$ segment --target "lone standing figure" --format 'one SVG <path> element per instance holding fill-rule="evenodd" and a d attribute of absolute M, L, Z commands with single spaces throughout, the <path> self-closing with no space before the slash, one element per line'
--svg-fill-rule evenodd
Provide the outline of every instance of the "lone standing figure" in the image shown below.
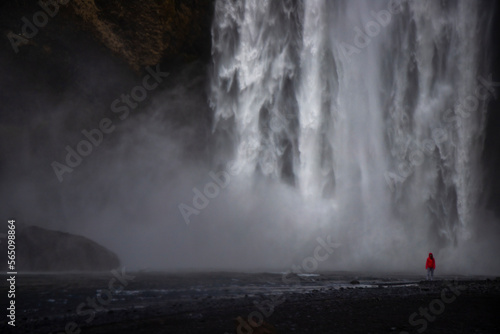
<path fill-rule="evenodd" d="M 432 253 L 429 253 L 429 257 L 427 259 L 426 264 L 427 276 L 427 280 L 433 280 L 433 275 L 435 268 L 435 260 Z"/>

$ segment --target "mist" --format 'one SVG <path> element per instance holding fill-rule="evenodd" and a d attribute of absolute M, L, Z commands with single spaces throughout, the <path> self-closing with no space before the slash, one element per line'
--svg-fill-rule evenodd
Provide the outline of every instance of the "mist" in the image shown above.
<path fill-rule="evenodd" d="M 86 236 L 115 252 L 128 270 L 202 271 L 209 270 L 246 271 L 286 271 L 313 255 L 319 238 L 339 244 L 327 260 L 318 264 L 317 271 L 423 272 L 425 257 L 432 251 L 442 274 L 499 274 L 499 218 L 481 203 L 486 180 L 482 158 L 487 109 L 495 93 L 480 101 L 469 116 L 461 118 L 459 106 L 478 88 L 478 77 L 488 78 L 492 60 L 487 38 L 491 32 L 491 3 L 463 1 L 445 5 L 405 1 L 385 26 L 378 22 L 379 31 L 365 48 L 356 44 L 357 28 L 378 20 L 369 13 L 388 11 L 386 1 L 312 1 L 259 4 L 242 1 L 216 1 L 212 30 L 212 58 L 164 69 L 170 74 L 124 119 L 111 108 L 113 101 L 142 83 L 148 71 L 133 72 L 119 61 L 92 49 L 77 57 L 80 67 L 64 85 L 38 88 L 35 79 L 18 78 L 18 66 L 1 80 L 6 90 L 23 90 L 16 100 L 5 100 L 3 115 L 9 110 L 28 110 L 4 136 L 0 196 L 2 217 L 14 217 L 25 225 L 35 225 Z M 85 130 L 97 129 L 106 117 L 114 128 L 80 163 L 59 180 L 52 166 L 54 160 L 64 164 L 68 145 L 76 150 Z M 445 122 L 452 114 L 457 122 Z M 348 43 L 360 52 L 344 47 Z"/>

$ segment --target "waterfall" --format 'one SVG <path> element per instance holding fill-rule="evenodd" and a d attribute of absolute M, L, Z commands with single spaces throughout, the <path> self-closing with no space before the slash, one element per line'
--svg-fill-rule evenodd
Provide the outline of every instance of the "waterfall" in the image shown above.
<path fill-rule="evenodd" d="M 486 2 L 464 0 L 442 1 L 302 0 L 217 0 L 212 31 L 213 64 L 209 99 L 214 112 L 214 133 L 221 138 L 221 156 L 226 167 L 235 170 L 238 177 L 251 180 L 259 176 L 273 182 L 283 183 L 301 195 L 305 203 L 319 203 L 330 210 L 336 221 L 356 221 L 374 237 L 386 227 L 404 230 L 408 236 L 429 236 L 453 244 L 468 238 L 474 222 L 482 185 L 480 160 L 487 103 L 492 94 L 487 85 L 488 57 L 484 47 L 491 17 Z"/>

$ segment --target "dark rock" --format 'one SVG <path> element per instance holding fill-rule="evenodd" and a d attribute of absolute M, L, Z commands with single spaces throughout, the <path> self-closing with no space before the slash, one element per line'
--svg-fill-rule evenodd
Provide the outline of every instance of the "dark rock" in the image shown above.
<path fill-rule="evenodd" d="M 114 269 L 120 266 L 120 261 L 116 254 L 86 237 L 71 234 L 63 232 L 50 230 L 35 226 L 30 226 L 16 230 L 16 267 L 17 271 L 102 271 Z"/>
<path fill-rule="evenodd" d="M 174 0 L 154 1 L 150 0 L 137 2 L 136 1 L 126 2 L 114 0 L 96 2 L 83 0 L 74 0 L 68 8 L 75 15 L 75 21 L 81 28 L 91 32 L 102 44 L 129 63 L 133 68 L 138 69 L 148 65 L 158 64 L 164 57 L 168 59 L 179 58 L 183 60 L 193 60 L 201 57 L 205 58 L 210 56 L 211 44 L 210 28 L 213 14 L 214 0 L 195 0 L 178 2 Z"/>
<path fill-rule="evenodd" d="M 357 280 L 352 280 L 350 283 L 354 285 L 356 284 L 360 284 L 361 283 Z"/>

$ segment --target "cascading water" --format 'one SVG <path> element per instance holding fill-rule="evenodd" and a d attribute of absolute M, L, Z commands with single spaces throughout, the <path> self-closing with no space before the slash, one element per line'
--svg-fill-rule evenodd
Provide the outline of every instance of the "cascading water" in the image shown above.
<path fill-rule="evenodd" d="M 407 246 L 415 246 L 432 236 L 426 246 L 447 241 L 450 245 L 468 237 L 474 221 L 481 184 L 480 158 L 488 88 L 482 84 L 487 77 L 487 53 L 483 47 L 488 30 L 489 13 L 485 3 L 476 0 L 436 1 L 309 0 L 301 1 L 217 0 L 213 28 L 213 69 L 211 89 L 211 103 L 215 113 L 214 131 L 223 138 L 226 167 L 235 170 L 239 177 L 250 180 L 258 175 L 287 184 L 301 195 L 304 202 L 327 208 L 329 224 L 354 224 L 376 242 L 387 242 L 386 231 L 391 230 L 393 241 L 401 234 Z"/>

